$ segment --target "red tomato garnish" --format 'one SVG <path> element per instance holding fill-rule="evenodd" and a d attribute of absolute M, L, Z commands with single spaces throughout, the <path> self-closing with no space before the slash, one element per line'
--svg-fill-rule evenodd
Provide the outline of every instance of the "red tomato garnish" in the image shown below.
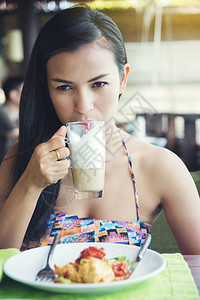
<path fill-rule="evenodd" d="M 80 260 L 84 258 L 85 259 L 86 259 L 90 257 L 95 257 L 99 259 L 103 259 L 105 256 L 106 255 L 103 248 L 94 247 L 90 246 L 92 247 L 89 247 L 85 249 L 81 252 L 79 257 L 76 261 L 76 263 L 80 263 Z"/>
<path fill-rule="evenodd" d="M 113 263 L 112 264 L 112 268 L 114 273 L 116 277 L 122 277 L 127 275 L 128 270 L 128 266 L 126 261 L 122 262 L 117 262 L 117 261 Z"/>

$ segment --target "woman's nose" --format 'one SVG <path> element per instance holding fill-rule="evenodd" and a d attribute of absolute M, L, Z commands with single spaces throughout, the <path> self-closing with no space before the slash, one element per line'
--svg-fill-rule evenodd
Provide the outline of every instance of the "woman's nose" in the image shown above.
<path fill-rule="evenodd" d="M 79 112 L 80 113 L 85 114 L 92 110 L 93 110 L 94 106 L 93 100 L 91 96 L 86 93 L 78 93 L 80 94 L 76 95 L 75 104 L 75 111 Z"/>

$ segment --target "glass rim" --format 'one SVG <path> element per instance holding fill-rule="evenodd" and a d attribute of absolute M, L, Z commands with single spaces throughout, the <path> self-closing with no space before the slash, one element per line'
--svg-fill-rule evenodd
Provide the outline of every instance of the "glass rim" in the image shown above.
<path fill-rule="evenodd" d="M 85 121 L 80 121 L 70 122 L 66 123 L 66 126 L 71 125 L 85 124 L 89 123 L 87 124 L 100 123 L 105 124 L 105 121 L 95 120 L 87 120 Z"/>

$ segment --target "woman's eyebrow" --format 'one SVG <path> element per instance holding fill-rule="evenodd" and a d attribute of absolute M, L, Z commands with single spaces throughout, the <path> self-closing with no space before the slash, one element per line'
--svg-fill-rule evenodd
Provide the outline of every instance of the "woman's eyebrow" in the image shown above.
<path fill-rule="evenodd" d="M 68 83 L 66 84 L 71 84 L 74 82 L 67 80 L 56 78 L 52 78 L 51 81 L 57 82 Z"/>
<path fill-rule="evenodd" d="M 102 74 L 95 77 L 87 81 L 90 82 L 91 82 L 99 79 L 108 75 L 110 74 L 108 73 L 104 73 L 106 74 Z"/>
<path fill-rule="evenodd" d="M 73 82 L 71 81 L 58 78 L 52 78 L 51 81 L 64 83 L 67 84 L 73 84 Z M 87 81 L 90 82 L 97 80 L 106 76 L 110 74 L 111 73 L 104 73 L 106 74 L 102 74 L 95 77 Z"/>

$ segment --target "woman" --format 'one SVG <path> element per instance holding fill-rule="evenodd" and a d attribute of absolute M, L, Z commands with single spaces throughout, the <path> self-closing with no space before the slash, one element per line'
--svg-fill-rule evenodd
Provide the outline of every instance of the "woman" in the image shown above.
<path fill-rule="evenodd" d="M 0 220 L 0 248 L 13 247 L 26 249 L 51 243 L 56 232 L 60 232 L 60 242 L 94 241 L 119 242 L 140 245 L 163 207 L 168 222 L 183 253 L 192 254 L 200 254 L 200 202 L 193 180 L 183 163 L 170 151 L 140 141 L 124 132 L 118 132 L 114 122 L 118 101 L 125 88 L 130 67 L 127 63 L 125 48 L 121 34 L 115 23 L 110 18 L 99 12 L 84 6 L 78 6 L 66 10 L 53 17 L 42 29 L 34 46 L 23 88 L 20 111 L 20 132 L 19 143 L 6 156 L 15 156 L 3 162 L 0 172 L 0 193 L 1 197 Z M 72 178 L 68 158 L 70 154 L 64 140 L 66 133 L 65 123 L 79 120 L 102 120 L 106 122 L 108 140 L 107 145 L 104 197 L 97 199 L 88 199 L 74 200 Z"/>

